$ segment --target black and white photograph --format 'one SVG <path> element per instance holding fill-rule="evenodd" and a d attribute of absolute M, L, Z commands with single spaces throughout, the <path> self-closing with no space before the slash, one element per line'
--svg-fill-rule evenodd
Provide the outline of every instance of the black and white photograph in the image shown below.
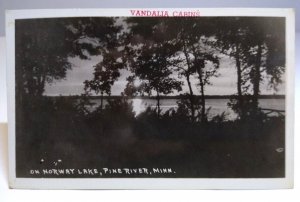
<path fill-rule="evenodd" d="M 143 178 L 160 179 L 164 178 L 189 179 L 258 179 L 278 179 L 286 177 L 286 148 L 287 40 L 287 22 L 285 16 L 196 16 L 192 13 L 169 17 L 164 12 L 129 10 L 133 16 L 104 16 L 56 17 L 16 19 L 14 24 L 15 102 L 15 178 L 100 178 Z"/>

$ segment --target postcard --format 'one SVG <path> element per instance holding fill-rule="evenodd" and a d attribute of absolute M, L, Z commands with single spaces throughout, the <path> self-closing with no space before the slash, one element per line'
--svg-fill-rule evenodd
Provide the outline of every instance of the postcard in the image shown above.
<path fill-rule="evenodd" d="M 8 94 L 9 172 L 9 183 L 12 188 L 37 189 L 276 189 L 293 187 L 293 158 L 294 64 L 295 50 L 294 11 L 290 9 L 240 9 L 162 8 L 158 9 L 135 8 L 131 9 L 90 9 L 18 10 L 6 11 Z"/>

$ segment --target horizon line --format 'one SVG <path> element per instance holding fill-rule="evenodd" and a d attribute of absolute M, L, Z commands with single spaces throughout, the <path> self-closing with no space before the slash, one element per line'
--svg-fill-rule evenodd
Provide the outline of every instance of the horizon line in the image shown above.
<path fill-rule="evenodd" d="M 135 96 L 109 95 L 105 95 L 102 97 L 107 98 L 123 97 L 130 98 L 156 98 L 156 96 Z M 211 98 L 215 97 L 224 98 L 236 97 L 239 95 L 233 94 L 229 95 L 207 95 L 203 96 L 206 98 Z M 44 95 L 42 96 L 49 97 L 80 97 L 84 95 L 63 95 L 59 94 L 57 95 Z M 263 95 L 259 95 L 258 97 L 285 97 L 285 94 L 261 94 Z M 186 97 L 190 95 L 161 95 L 160 98 L 175 98 Z M 100 95 L 89 95 L 87 97 L 95 98 L 99 98 L 102 96 Z M 251 95 L 243 95 L 243 97 L 249 97 L 253 95 Z M 196 97 L 201 97 L 201 95 L 193 95 Z"/>

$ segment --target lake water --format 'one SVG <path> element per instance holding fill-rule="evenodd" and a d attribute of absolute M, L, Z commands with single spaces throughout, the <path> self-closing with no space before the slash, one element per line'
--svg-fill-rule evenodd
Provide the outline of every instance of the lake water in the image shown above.
<path fill-rule="evenodd" d="M 221 115 L 224 111 L 225 113 L 227 121 L 228 120 L 232 120 L 236 118 L 237 117 L 236 113 L 227 106 L 229 99 L 206 99 L 206 109 L 210 108 L 208 115 L 208 119 L 209 119 L 217 115 Z M 155 108 L 156 106 L 156 100 L 154 99 L 144 99 L 135 98 L 129 100 L 132 101 L 133 106 L 133 110 L 135 113 L 137 115 L 146 110 L 147 107 Z M 259 99 L 259 105 L 262 109 L 263 108 L 278 110 L 285 110 L 285 99 Z M 172 108 L 176 109 L 177 107 L 177 99 L 161 99 L 160 102 L 161 111 L 164 112 Z M 100 104 L 100 99 L 95 99 L 91 101 L 96 104 L 92 107 L 94 108 L 98 107 Z M 269 115 L 276 115 L 277 113 L 275 114 L 273 113 Z M 104 101 L 104 106 L 106 103 L 106 101 Z"/>

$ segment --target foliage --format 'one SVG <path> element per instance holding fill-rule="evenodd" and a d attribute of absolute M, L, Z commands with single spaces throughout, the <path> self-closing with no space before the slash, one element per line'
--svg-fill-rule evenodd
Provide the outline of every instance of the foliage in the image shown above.
<path fill-rule="evenodd" d="M 103 61 L 99 63 L 95 66 L 94 74 L 94 78 L 92 80 L 84 82 L 85 86 L 84 88 L 86 92 L 95 92 L 95 94 L 99 94 L 100 93 L 101 95 L 105 94 L 110 95 L 111 93 L 111 88 L 114 83 L 118 78 L 120 74 L 119 70 L 123 67 L 122 63 L 116 60 L 114 56 L 110 54 L 104 54 L 103 57 Z"/>
<path fill-rule="evenodd" d="M 221 52 L 234 58 L 236 62 L 237 74 L 237 93 L 236 100 L 229 105 L 238 112 L 240 118 L 244 119 L 249 110 L 259 114 L 258 101 L 258 97 L 260 93 L 260 82 L 269 78 L 269 84 L 276 92 L 277 88 L 277 85 L 281 83 L 281 77 L 284 72 L 285 54 L 285 49 L 284 40 L 285 36 L 284 29 L 284 23 L 283 19 L 269 18 L 256 18 L 258 17 L 248 18 L 237 17 L 233 18 L 218 18 L 214 19 L 216 26 L 217 24 L 216 35 L 217 40 L 214 44 L 220 48 Z M 249 93 L 252 93 L 251 100 L 252 98 L 251 105 L 245 97 L 249 98 Z"/>

